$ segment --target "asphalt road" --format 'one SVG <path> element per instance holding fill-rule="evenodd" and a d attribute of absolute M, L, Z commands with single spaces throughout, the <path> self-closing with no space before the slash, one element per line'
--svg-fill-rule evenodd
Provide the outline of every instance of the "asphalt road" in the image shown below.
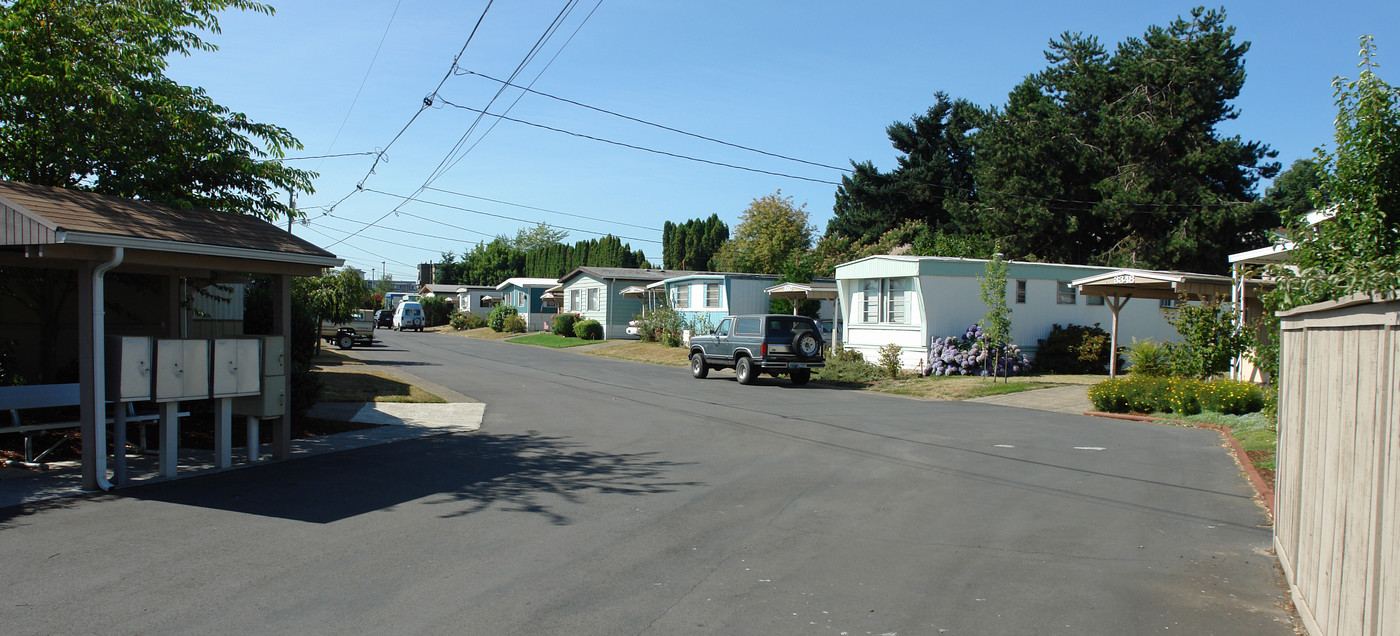
<path fill-rule="evenodd" d="M 1264 514 L 1215 432 L 976 404 L 923 401 L 763 378 L 754 386 L 739 386 L 728 372 L 694 381 L 685 370 L 433 333 L 385 333 L 382 345 L 355 353 L 369 361 L 392 365 L 487 403 L 485 423 L 476 433 L 447 435 L 137 488 L 111 495 L 0 510 L 0 569 L 7 575 L 0 615 L 0 633 L 63 633 L 864 634 L 1291 634 Z"/>

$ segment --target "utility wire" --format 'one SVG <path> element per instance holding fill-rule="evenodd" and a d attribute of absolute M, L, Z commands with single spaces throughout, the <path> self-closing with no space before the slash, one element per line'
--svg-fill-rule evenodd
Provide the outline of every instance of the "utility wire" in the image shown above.
<path fill-rule="evenodd" d="M 418 189 L 413 193 L 412 197 L 407 197 L 394 208 L 384 214 L 374 221 L 342 240 L 342 241 L 357 235 L 367 229 L 374 226 L 389 216 L 398 212 L 404 205 L 423 192 L 424 188 L 428 186 L 445 172 L 444 168 L 464 143 L 485 115 L 479 115 L 476 119 L 462 136 Z M 576 5 L 576 0 L 569 0 L 531 49 L 512 74 L 510 78 L 514 79 L 535 55 L 557 29 L 562 20 Z M 442 85 L 457 67 L 460 52 L 458 58 L 454 58 L 453 65 L 438 87 L 440 89 Z M 487 104 L 488 109 L 504 91 L 506 87 L 502 86 Z M 442 99 L 435 90 L 429 98 Z M 431 105 L 431 99 L 425 97 L 425 107 Z M 357 186 L 357 191 L 363 189 L 363 180 Z M 323 214 L 328 214 L 333 210 L 333 206 Z M 339 242 L 330 244 L 333 246 Z M 485 14 L 483 11 L 483 19 Z"/>
<path fill-rule="evenodd" d="M 638 123 L 664 130 L 742 150 L 798 163 L 845 172 L 852 172 L 850 168 L 836 166 L 805 160 L 729 142 L 630 116 L 539 91 L 533 90 L 530 86 L 523 87 L 475 71 L 465 70 L 459 74 L 476 76 L 533 94 Z"/>
<path fill-rule="evenodd" d="M 535 76 L 528 86 L 524 87 L 527 92 L 543 75 L 570 43 L 601 5 L 603 0 L 598 0 L 593 9 L 583 19 L 551 58 Z M 458 164 L 479 145 L 484 141 L 485 137 L 491 133 L 500 122 L 500 119 L 495 119 L 485 132 L 481 135 L 447 167 L 443 174 L 453 169 Z M 504 112 L 508 114 L 521 100 L 526 93 L 521 92 Z M 507 82 L 503 82 L 502 90 L 507 86 L 515 86 Z"/>
<path fill-rule="evenodd" d="M 327 149 L 327 153 L 331 152 L 349 119 L 366 83 L 389 32 L 403 0 L 398 0 L 394 8 L 370 62 L 343 119 Z M 317 169 L 321 168 L 319 163 Z"/>
<path fill-rule="evenodd" d="M 411 201 L 440 207 L 529 224 L 537 222 L 526 219 L 482 211 L 464 207 L 441 203 L 373 189 L 365 188 L 367 192 L 398 198 L 407 203 Z M 551 226 L 561 229 L 599 236 L 611 235 L 621 239 L 656 244 L 661 244 L 655 240 L 636 237 L 622 236 L 605 232 L 565 226 Z M 401 213 L 407 216 L 411 216 L 432 222 L 440 222 L 436 220 L 403 212 Z"/>
<path fill-rule="evenodd" d="M 640 225 L 619 221 L 604 219 L 543 208 L 494 199 L 430 186 L 424 189 L 432 191 L 490 202 L 504 205 L 576 218 L 604 223 L 626 226 L 650 231 L 661 232 L 661 228 Z"/>
<path fill-rule="evenodd" d="M 370 251 L 347 243 L 346 247 L 368 254 L 382 261 L 393 262 L 398 265 L 402 265 L 413 269 L 414 265 L 402 262 Z M 313 227 L 308 226 L 304 228 L 328 239 L 335 238 Z M 334 230 L 334 228 L 321 228 L 324 229 L 330 229 Z"/>
<path fill-rule="evenodd" d="M 495 0 L 488 0 L 487 4 L 462 47 L 453 59 L 452 64 L 442 79 L 432 92 L 423 98 L 421 107 L 391 140 L 387 145 L 376 153 L 375 159 L 370 168 L 365 175 L 357 184 L 356 188 L 328 208 L 324 214 L 329 214 L 343 202 L 361 190 L 365 181 L 373 174 L 376 167 L 383 159 L 386 152 L 408 129 L 424 111 L 431 107 L 437 93 L 458 67 L 458 62 L 469 46 Z"/>
<path fill-rule="evenodd" d="M 502 114 L 492 114 L 485 111 L 454 103 L 444 98 L 438 97 L 444 104 L 460 109 L 484 114 L 513 122 L 568 135 L 641 151 L 707 164 L 775 176 L 831 185 L 840 185 L 840 182 L 800 176 L 704 159 L 611 140 L 548 126 L 524 120 L 509 117 Z"/>

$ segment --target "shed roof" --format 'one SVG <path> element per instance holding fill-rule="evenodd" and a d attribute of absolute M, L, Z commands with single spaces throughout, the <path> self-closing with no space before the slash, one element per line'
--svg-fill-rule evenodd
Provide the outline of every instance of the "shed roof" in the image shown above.
<path fill-rule="evenodd" d="M 330 252 L 256 217 L 204 209 L 181 210 L 162 204 L 74 190 L 0 180 L 0 246 L 53 246 L 35 253 L 57 258 L 82 252 L 75 248 L 122 247 L 132 251 L 126 262 L 189 267 L 193 257 L 211 259 L 240 259 L 239 263 L 224 261 L 223 266 L 247 266 L 248 271 L 269 271 L 286 269 L 273 264 L 308 266 L 298 273 L 313 273 L 321 268 L 339 266 L 343 261 Z"/>
<path fill-rule="evenodd" d="M 1229 298 L 1233 280 L 1227 276 L 1204 274 L 1134 269 L 1120 269 L 1073 280 L 1071 284 L 1084 294 L 1091 295 L 1162 299 L 1178 299 L 1184 294 L 1192 299 L 1201 300 L 1212 297 L 1219 298 Z"/>
<path fill-rule="evenodd" d="M 532 289 L 537 288 L 547 288 L 552 287 L 558 283 L 555 279 L 547 278 L 512 277 L 507 279 L 495 287 L 496 290 L 502 290 L 510 286 L 515 286 Z"/>

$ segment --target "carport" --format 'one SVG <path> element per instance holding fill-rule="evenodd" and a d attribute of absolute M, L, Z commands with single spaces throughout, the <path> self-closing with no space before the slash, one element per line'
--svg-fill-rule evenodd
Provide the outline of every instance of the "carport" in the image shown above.
<path fill-rule="evenodd" d="M 120 381 L 106 372 L 107 312 L 107 273 L 127 273 L 151 276 L 160 281 L 160 305 L 153 310 L 161 318 L 140 325 L 142 334 L 163 338 L 183 337 L 182 281 L 212 284 L 244 281 L 249 274 L 268 275 L 272 281 L 272 335 L 291 336 L 291 276 L 319 276 L 324 268 L 339 266 L 344 262 L 327 251 L 255 217 L 199 209 L 179 210 L 161 204 L 70 190 L 0 180 L 0 266 L 77 272 L 77 333 L 65 332 L 60 337 L 76 339 L 83 481 L 84 490 L 104 490 L 111 487 L 107 473 L 107 384 Z M 278 415 L 268 418 L 274 432 L 273 458 L 284 459 L 290 455 L 290 400 L 283 400 Z M 0 400 L 0 410 L 16 407 Z"/>
<path fill-rule="evenodd" d="M 786 282 L 765 288 L 765 292 L 773 299 L 785 299 L 793 301 L 793 315 L 798 314 L 798 301 L 807 300 L 828 301 L 835 303 L 838 298 L 838 291 L 835 282 L 815 282 L 803 283 Z M 840 330 L 838 323 L 841 313 L 833 306 L 833 317 L 832 334 L 834 339 L 839 339 Z"/>
<path fill-rule="evenodd" d="M 1214 303 L 1231 294 L 1233 285 L 1230 277 L 1215 275 L 1132 269 L 1123 269 L 1078 279 L 1071 282 L 1080 294 L 1105 297 L 1112 314 L 1111 351 L 1115 356 L 1118 348 L 1119 312 L 1133 298 L 1198 301 Z M 1116 377 L 1116 364 L 1110 360 L 1110 378 Z"/>

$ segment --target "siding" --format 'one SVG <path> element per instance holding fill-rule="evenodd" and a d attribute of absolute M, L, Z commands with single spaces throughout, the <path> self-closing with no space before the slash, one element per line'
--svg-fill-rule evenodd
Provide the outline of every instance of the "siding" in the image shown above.
<path fill-rule="evenodd" d="M 1366 297 L 1352 298 L 1362 304 L 1324 303 L 1283 313 L 1279 387 L 1279 433 L 1276 481 L 1275 548 L 1286 575 L 1295 604 L 1309 632 L 1320 636 L 1400 634 L 1400 466 L 1400 303 L 1396 301 L 1380 302 Z"/>

